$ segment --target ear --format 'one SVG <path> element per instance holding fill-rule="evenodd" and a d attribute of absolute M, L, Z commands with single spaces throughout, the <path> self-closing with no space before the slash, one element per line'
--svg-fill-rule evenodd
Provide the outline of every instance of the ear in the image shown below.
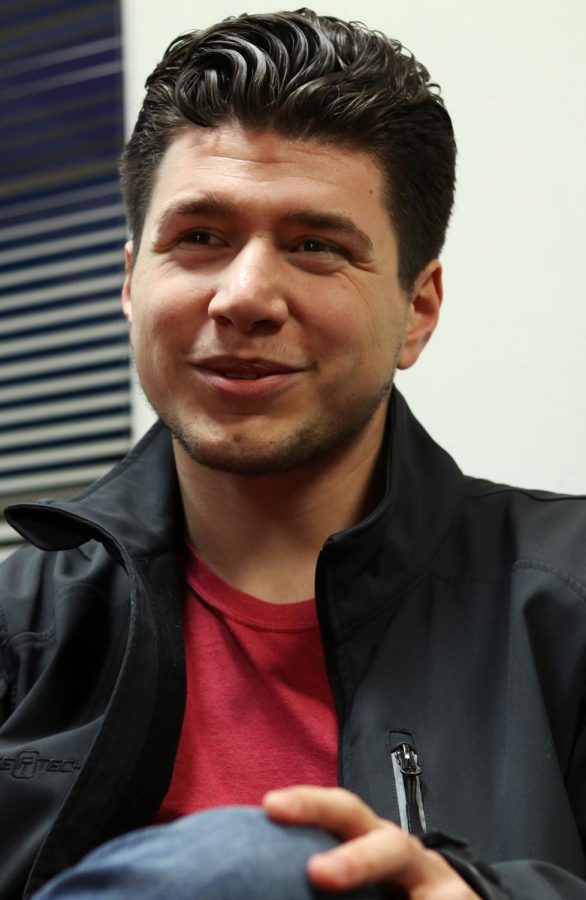
<path fill-rule="evenodd" d="M 132 324 L 131 284 L 132 276 L 133 248 L 133 241 L 129 240 L 124 246 L 125 264 L 125 275 L 121 295 L 121 304 L 123 312 L 129 324 Z"/>
<path fill-rule="evenodd" d="M 429 262 L 417 278 L 409 302 L 409 309 L 404 343 L 397 364 L 399 369 L 408 369 L 414 364 L 433 333 L 438 322 L 441 303 L 443 298 L 442 267 L 438 259 Z"/>

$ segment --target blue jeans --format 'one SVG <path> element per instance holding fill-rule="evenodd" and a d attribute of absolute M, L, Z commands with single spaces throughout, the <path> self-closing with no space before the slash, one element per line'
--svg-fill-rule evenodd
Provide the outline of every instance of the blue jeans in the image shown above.
<path fill-rule="evenodd" d="M 96 849 L 75 866 L 54 879 L 36 894 L 34 900 L 157 900 L 301 900 L 314 900 L 327 897 L 348 900 L 379 900 L 386 895 L 374 887 L 332 895 L 313 888 L 306 877 L 305 864 L 311 854 L 329 849 L 338 843 L 334 837 L 313 827 L 287 826 L 271 822 L 260 808 L 243 806 L 219 808 L 188 816 L 168 825 L 154 826 L 127 834 Z"/>

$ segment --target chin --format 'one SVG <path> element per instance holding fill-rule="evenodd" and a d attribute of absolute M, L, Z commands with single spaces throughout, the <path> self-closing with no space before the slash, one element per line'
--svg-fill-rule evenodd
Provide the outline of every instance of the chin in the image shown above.
<path fill-rule="evenodd" d="M 372 419 L 388 398 L 392 380 L 384 383 L 377 392 L 345 404 L 342 411 L 332 405 L 327 413 L 320 409 L 320 416 L 298 424 L 271 437 L 269 422 L 264 429 L 262 421 L 257 418 L 255 422 L 230 435 L 198 422 L 161 417 L 186 455 L 197 463 L 211 469 L 247 476 L 271 475 L 315 465 L 317 462 L 326 464 L 339 454 L 343 453 L 363 435 Z"/>
<path fill-rule="evenodd" d="M 244 476 L 274 475 L 307 466 L 328 452 L 328 443 L 316 429 L 309 426 L 301 429 L 286 439 L 274 440 L 260 439 L 256 436 L 250 439 L 240 436 L 229 439 L 211 440 L 195 435 L 185 428 L 169 426 L 176 441 L 189 457 L 198 464 L 211 469 Z"/>

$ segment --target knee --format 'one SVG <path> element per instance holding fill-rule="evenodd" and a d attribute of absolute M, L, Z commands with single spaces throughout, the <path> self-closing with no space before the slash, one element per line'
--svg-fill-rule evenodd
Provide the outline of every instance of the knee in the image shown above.
<path fill-rule="evenodd" d="M 218 898 L 225 900 L 247 900 L 260 897 L 270 897 L 276 900 L 309 900 L 315 896 L 306 878 L 305 867 L 310 854 L 332 848 L 337 842 L 332 836 L 315 828 L 279 825 L 269 820 L 259 807 L 225 807 L 187 816 L 169 825 L 155 826 L 131 833 L 102 846 L 49 885 L 37 896 L 39 900 L 91 900 L 98 897 L 108 900 L 139 897 L 143 900 L 184 900 Z"/>

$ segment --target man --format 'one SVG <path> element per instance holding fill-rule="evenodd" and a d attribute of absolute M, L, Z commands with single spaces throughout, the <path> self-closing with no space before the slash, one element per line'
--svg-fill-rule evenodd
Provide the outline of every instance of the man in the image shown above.
<path fill-rule="evenodd" d="M 401 45 L 363 27 L 305 12 L 239 17 L 176 40 L 147 82 L 147 95 L 121 168 L 132 232 L 122 299 L 141 382 L 161 421 L 111 474 L 69 503 L 45 502 L 13 509 L 9 519 L 33 544 L 4 564 L 2 585 L 0 821 L 3 826 L 2 900 L 31 894 L 64 869 L 38 898 L 232 896 L 306 897 L 319 890 L 357 897 L 583 899 L 586 749 L 583 722 L 586 575 L 584 500 L 518 490 L 466 477 L 415 421 L 392 384 L 395 370 L 413 365 L 436 327 L 442 297 L 441 250 L 453 200 L 455 147 L 450 119 L 427 72 Z"/>

